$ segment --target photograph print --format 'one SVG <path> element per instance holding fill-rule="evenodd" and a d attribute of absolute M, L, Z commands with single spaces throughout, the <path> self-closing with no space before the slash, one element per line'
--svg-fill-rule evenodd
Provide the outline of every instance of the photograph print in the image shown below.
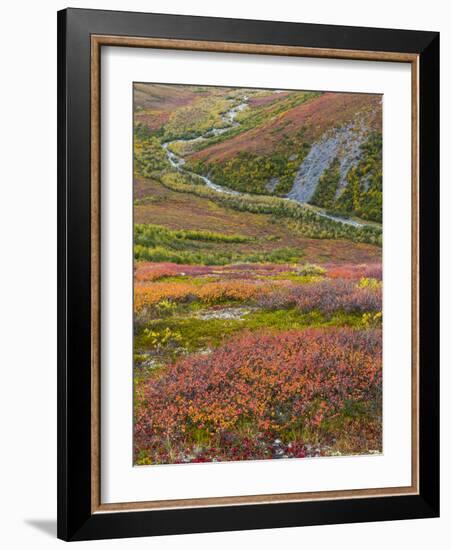
<path fill-rule="evenodd" d="M 382 94 L 143 83 L 133 83 L 134 348 L 133 367 L 134 384 L 134 462 L 135 466 L 253 460 L 300 459 L 379 454 L 383 452 L 382 382 Z"/>

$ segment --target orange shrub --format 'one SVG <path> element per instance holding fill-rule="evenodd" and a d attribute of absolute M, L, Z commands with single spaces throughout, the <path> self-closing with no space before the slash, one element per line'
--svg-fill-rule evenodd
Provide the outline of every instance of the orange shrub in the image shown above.
<path fill-rule="evenodd" d="M 275 286 L 279 286 L 275 282 L 268 284 L 257 282 L 232 280 L 228 281 L 208 283 L 199 285 L 187 282 L 164 282 L 136 283 L 134 290 L 134 309 L 137 314 L 144 308 L 153 306 L 165 299 L 176 301 L 183 301 L 190 297 L 196 298 L 205 303 L 212 303 L 230 300 L 246 301 L 256 299 L 266 294 Z"/>
<path fill-rule="evenodd" d="M 168 299 L 176 301 L 181 301 L 194 294 L 195 286 L 191 284 L 181 282 L 173 283 L 155 282 L 157 283 L 145 284 L 135 284 L 134 291 L 134 308 L 136 313 L 140 312 L 143 308 L 153 306 L 164 299 Z"/>
<path fill-rule="evenodd" d="M 228 299 L 233 300 L 245 301 L 258 298 L 268 290 L 269 285 L 259 284 L 235 280 L 209 283 L 201 286 L 198 290 L 197 295 L 200 300 L 209 303 L 217 302 Z"/>

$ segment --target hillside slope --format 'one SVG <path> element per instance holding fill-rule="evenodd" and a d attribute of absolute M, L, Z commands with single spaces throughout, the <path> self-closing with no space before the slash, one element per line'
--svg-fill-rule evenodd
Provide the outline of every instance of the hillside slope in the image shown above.
<path fill-rule="evenodd" d="M 285 197 L 300 203 L 309 203 L 335 216 L 356 217 L 373 222 L 382 222 L 382 100 L 381 95 L 331 92 L 320 92 L 138 84 L 135 90 L 135 125 L 157 138 L 166 151 L 169 161 L 176 169 L 197 174 L 216 188 L 224 187 L 235 192 Z"/>
<path fill-rule="evenodd" d="M 276 151 L 292 147 L 291 153 L 296 153 L 296 143 L 290 144 L 289 139 L 301 135 L 304 140 L 310 144 L 315 142 L 330 130 L 339 128 L 344 124 L 352 123 L 358 117 L 365 121 L 369 131 L 380 131 L 381 126 L 380 107 L 380 97 L 375 95 L 359 94 L 348 94 L 327 92 L 313 97 L 306 102 L 294 107 L 273 115 L 269 114 L 268 120 L 256 127 L 223 142 L 205 149 L 193 155 L 193 158 L 211 162 L 223 162 L 235 156 L 240 152 L 271 155 Z M 270 96 L 273 103 L 279 101 L 279 97 L 277 94 Z"/>

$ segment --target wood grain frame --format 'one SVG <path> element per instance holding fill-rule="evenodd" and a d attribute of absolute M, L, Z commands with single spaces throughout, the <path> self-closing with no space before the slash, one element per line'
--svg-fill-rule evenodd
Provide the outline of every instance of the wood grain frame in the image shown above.
<path fill-rule="evenodd" d="M 437 234 L 437 222 L 431 210 L 439 199 L 436 188 L 428 203 L 421 183 L 428 172 L 434 183 L 438 181 L 438 154 L 424 144 L 424 132 L 432 129 L 435 145 L 438 140 L 438 108 L 429 103 L 438 98 L 438 34 L 415 31 L 397 31 L 280 23 L 271 23 L 277 39 L 284 30 L 291 36 L 295 26 L 304 38 L 289 38 L 291 44 L 273 43 L 274 37 L 269 40 L 267 22 L 240 21 L 240 30 L 232 33 L 229 20 L 85 10 L 65 10 L 59 14 L 59 180 L 61 187 L 59 209 L 60 320 L 59 349 L 59 534 L 65 540 L 234 529 L 378 519 L 393 519 L 397 517 L 431 517 L 438 514 L 438 401 L 437 343 L 424 321 L 438 323 L 438 294 L 434 294 L 431 309 L 425 304 L 425 293 L 420 281 L 428 285 L 437 279 L 438 244 L 426 251 L 426 241 Z M 101 188 L 100 159 L 100 110 L 101 50 L 103 46 L 130 47 L 394 62 L 410 63 L 412 79 L 412 199 L 412 479 L 409 487 L 277 494 L 140 502 L 102 503 L 100 497 L 100 214 Z M 68 331 L 70 312 L 68 275 L 74 274 L 69 263 L 70 159 L 67 151 L 70 141 L 68 114 L 71 108 L 68 97 L 71 86 L 68 69 L 69 27 L 78 38 L 80 23 L 83 28 L 85 58 L 83 83 L 90 109 L 84 116 L 84 130 L 89 129 L 89 166 L 84 163 L 89 179 L 84 188 L 84 212 L 89 214 L 90 224 L 82 254 L 90 278 L 84 278 L 89 295 L 82 317 L 89 333 L 89 347 L 83 357 L 89 357 L 89 370 L 83 380 L 90 380 L 89 388 L 68 384 L 74 372 L 70 364 Z M 75 411 L 74 394 L 83 395 L 84 427 L 89 420 L 91 439 L 78 463 L 83 465 L 83 474 L 77 473 L 70 437 L 75 438 L 68 414 Z M 190 22 L 196 39 L 185 38 L 186 32 L 173 30 Z M 74 500 L 68 491 L 77 479 L 84 484 Z M 230 35 L 230 40 L 210 40 L 210 28 L 217 28 L 219 36 Z M 421 413 L 432 412 L 433 430 L 428 430 Z M 259 39 L 255 43 L 237 40 L 246 35 L 246 28 Z M 368 33 L 376 50 L 360 47 Z M 140 16 L 145 16 L 151 29 L 143 33 Z M 321 35 L 325 47 L 316 46 L 315 30 Z M 277 509 L 279 519 L 275 522 L 267 517 Z M 81 221 L 81 211 L 72 206 L 74 217 Z M 169 29 L 162 33 L 156 29 L 162 21 Z M 385 44 L 402 46 L 398 50 L 384 49 Z M 432 371 L 425 370 L 425 346 L 429 365 Z M 433 78 L 432 88 L 428 89 L 424 79 Z M 110 16 L 106 23 L 98 23 L 106 13 Z M 126 21 L 124 33 L 116 30 Z M 337 29 L 346 29 L 348 34 L 341 36 Z M 202 527 L 202 516 L 211 525 Z M 225 515 L 220 519 L 216 511 L 222 509 Z M 395 509 L 403 504 L 406 508 L 404 512 Z M 176 517 L 179 522 L 175 527 L 170 525 Z M 135 28 L 136 32 L 125 34 L 127 29 Z M 300 505 L 305 516 L 299 517 Z M 424 216 L 420 206 L 428 210 Z"/>
<path fill-rule="evenodd" d="M 372 497 L 418 494 L 419 487 L 418 462 L 418 325 L 418 279 L 419 275 L 418 254 L 418 135 L 418 55 L 393 52 L 351 51 L 329 49 L 216 42 L 92 35 L 91 40 L 91 171 L 92 200 L 91 207 L 91 236 L 92 262 L 91 269 L 92 309 L 91 319 L 92 327 L 92 452 L 92 513 L 114 511 L 164 509 L 185 507 L 220 506 L 235 504 L 253 504 Z M 100 162 L 100 110 L 101 46 L 129 47 L 217 52 L 341 59 L 365 60 L 409 63 L 411 67 L 412 81 L 411 91 L 412 95 L 412 254 L 412 325 L 412 450 L 412 477 L 410 486 L 368 489 L 256 495 L 138 502 L 102 503 L 100 496 L 100 268 L 100 199 L 101 195 Z"/>

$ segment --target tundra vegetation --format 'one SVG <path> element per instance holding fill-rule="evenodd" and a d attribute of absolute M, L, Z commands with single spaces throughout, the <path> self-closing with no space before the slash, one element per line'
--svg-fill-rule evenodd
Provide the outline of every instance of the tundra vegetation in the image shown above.
<path fill-rule="evenodd" d="M 352 455 L 382 453 L 382 183 L 381 100 L 375 95 L 170 85 L 134 84 L 134 460 L 137 465 Z M 323 173 L 312 175 L 314 191 L 307 204 L 286 198 L 298 181 L 300 167 L 321 140 L 330 141 L 345 127 L 350 141 L 358 134 L 358 147 L 332 147 L 322 161 Z"/>

